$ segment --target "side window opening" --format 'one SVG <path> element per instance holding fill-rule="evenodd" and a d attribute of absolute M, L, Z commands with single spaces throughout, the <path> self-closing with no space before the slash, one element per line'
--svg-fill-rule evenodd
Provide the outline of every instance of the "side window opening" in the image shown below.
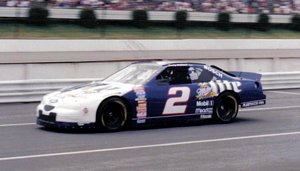
<path fill-rule="evenodd" d="M 214 76 L 212 72 L 211 74 L 211 72 L 207 70 L 203 70 L 203 71 L 199 77 L 198 83 L 199 82 L 211 82 L 209 81 L 213 80 Z"/>
<path fill-rule="evenodd" d="M 192 66 L 188 68 L 189 72 L 189 75 L 191 79 L 192 83 L 206 82 L 210 82 L 211 80 L 215 79 L 213 73 L 212 73 L 209 71 L 205 69 L 204 69 L 200 66 Z"/>
<path fill-rule="evenodd" d="M 168 67 L 157 76 L 156 79 L 157 80 L 161 82 L 169 83 L 170 85 L 185 84 L 198 83 L 205 82 L 209 82 L 217 79 L 215 75 L 210 71 L 206 69 L 205 69 L 201 66 L 179 66 L 175 67 Z"/>
<path fill-rule="evenodd" d="M 188 67 L 169 67 L 165 69 L 162 73 L 157 76 L 156 80 L 160 80 L 164 82 L 167 82 L 172 85 L 183 84 L 189 84 L 193 82 L 191 81 L 188 69 L 190 67 L 186 66 Z"/>

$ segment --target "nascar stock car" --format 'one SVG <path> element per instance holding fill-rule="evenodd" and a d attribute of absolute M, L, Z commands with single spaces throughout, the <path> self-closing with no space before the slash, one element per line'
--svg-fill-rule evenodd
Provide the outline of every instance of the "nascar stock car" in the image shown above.
<path fill-rule="evenodd" d="M 47 127 L 61 127 L 65 128 L 82 127 L 87 127 L 100 128 L 112 131 L 120 130 L 127 124 L 141 125 L 151 123 L 153 124 L 172 121 L 190 120 L 213 119 L 221 123 L 228 123 L 233 121 L 238 114 L 239 106 L 246 107 L 261 105 L 266 104 L 266 97 L 263 92 L 262 86 L 260 82 L 261 75 L 256 73 L 242 72 L 227 72 L 215 66 L 210 66 L 198 63 L 188 63 L 157 61 L 151 62 L 140 62 L 134 63 L 116 73 L 101 81 L 64 89 L 45 95 L 37 108 L 37 124 Z"/>

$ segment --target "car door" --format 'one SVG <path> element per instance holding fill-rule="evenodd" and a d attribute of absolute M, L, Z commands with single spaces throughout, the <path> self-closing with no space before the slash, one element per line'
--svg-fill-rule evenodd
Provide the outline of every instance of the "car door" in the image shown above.
<path fill-rule="evenodd" d="M 198 86 L 197 83 L 192 83 L 189 73 L 189 66 L 173 66 L 167 68 L 163 71 L 156 77 L 155 82 L 151 87 L 147 88 L 147 98 L 148 106 L 147 110 L 150 118 L 156 119 L 161 118 L 173 118 L 177 116 L 180 117 L 195 113 L 196 95 Z"/>

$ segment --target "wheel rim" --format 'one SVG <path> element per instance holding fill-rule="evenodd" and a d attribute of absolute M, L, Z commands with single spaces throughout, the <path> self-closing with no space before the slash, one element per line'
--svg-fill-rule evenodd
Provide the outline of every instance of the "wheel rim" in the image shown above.
<path fill-rule="evenodd" d="M 237 113 L 237 105 L 236 101 L 234 97 L 229 96 L 221 100 L 217 109 L 217 113 L 219 118 L 223 121 L 229 121 L 235 117 Z"/>
<path fill-rule="evenodd" d="M 121 104 L 115 103 L 111 103 L 103 110 L 102 117 L 102 123 L 104 127 L 110 130 L 115 130 L 119 129 L 124 125 L 125 121 L 125 113 L 124 109 Z"/>

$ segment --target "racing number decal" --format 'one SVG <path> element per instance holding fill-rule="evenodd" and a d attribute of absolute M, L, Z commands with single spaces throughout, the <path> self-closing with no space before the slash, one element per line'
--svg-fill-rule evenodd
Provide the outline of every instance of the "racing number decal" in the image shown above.
<path fill-rule="evenodd" d="M 185 104 L 175 104 L 178 103 L 184 103 L 188 101 L 190 96 L 190 88 L 188 87 L 171 87 L 168 92 L 168 96 L 173 96 L 177 94 L 177 92 L 181 92 L 181 95 L 178 97 L 172 97 L 168 99 L 167 100 L 163 111 L 163 115 L 174 114 L 184 114 L 187 107 L 187 105 Z"/>

